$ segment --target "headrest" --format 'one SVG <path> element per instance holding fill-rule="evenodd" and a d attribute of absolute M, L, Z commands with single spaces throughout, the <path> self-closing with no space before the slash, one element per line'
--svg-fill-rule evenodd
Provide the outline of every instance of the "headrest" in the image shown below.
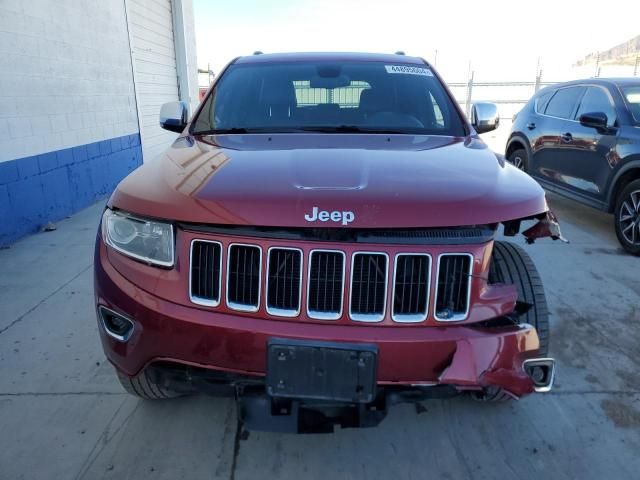
<path fill-rule="evenodd" d="M 297 104 L 294 86 L 291 82 L 285 79 L 266 79 L 263 84 L 260 97 L 260 104 L 267 106 L 278 106 L 295 107 Z"/>
<path fill-rule="evenodd" d="M 362 111 L 371 112 L 391 111 L 392 100 L 388 94 L 381 90 L 371 88 L 361 91 L 359 107 Z"/>

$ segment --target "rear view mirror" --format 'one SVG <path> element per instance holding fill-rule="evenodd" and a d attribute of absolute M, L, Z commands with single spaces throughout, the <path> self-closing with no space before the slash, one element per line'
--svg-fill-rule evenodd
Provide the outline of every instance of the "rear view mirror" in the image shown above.
<path fill-rule="evenodd" d="M 602 112 L 588 112 L 590 113 L 585 113 L 580 116 L 579 119 L 580 124 L 586 127 L 594 128 L 599 131 L 606 131 L 608 126 L 608 119 L 606 114 Z"/>
<path fill-rule="evenodd" d="M 174 132 L 181 133 L 187 125 L 188 117 L 188 111 L 187 104 L 181 100 L 177 102 L 169 102 L 162 105 L 160 111 L 160 124 L 161 128 Z"/>
<path fill-rule="evenodd" d="M 332 89 L 350 86 L 351 82 L 350 78 L 345 75 L 339 75 L 334 77 L 329 77 L 315 76 L 311 78 L 310 83 L 310 88 L 317 88 Z"/>
<path fill-rule="evenodd" d="M 500 121 L 497 106 L 492 103 L 482 102 L 480 103 L 476 103 L 472 105 L 471 114 L 471 123 L 478 134 L 489 132 L 498 128 Z"/>

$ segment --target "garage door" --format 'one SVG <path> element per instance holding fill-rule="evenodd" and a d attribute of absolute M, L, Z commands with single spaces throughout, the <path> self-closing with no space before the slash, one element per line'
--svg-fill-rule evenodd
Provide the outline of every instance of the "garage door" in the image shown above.
<path fill-rule="evenodd" d="M 145 162 L 152 160 L 162 153 L 178 135 L 159 128 L 159 111 L 162 103 L 179 100 L 172 15 L 170 0 L 127 0 L 127 7 L 137 99 L 140 119 L 143 156 Z"/>

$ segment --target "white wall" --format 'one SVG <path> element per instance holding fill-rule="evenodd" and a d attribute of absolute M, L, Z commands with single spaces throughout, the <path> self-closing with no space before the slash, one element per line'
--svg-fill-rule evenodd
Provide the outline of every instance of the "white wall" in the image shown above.
<path fill-rule="evenodd" d="M 177 135 L 159 128 L 159 113 L 162 103 L 179 100 L 175 44 L 171 0 L 126 0 L 137 97 L 144 162 L 151 161 L 164 151 Z"/>
<path fill-rule="evenodd" d="M 121 0 L 0 0 L 0 162 L 135 133 L 138 127 L 124 5 Z"/>
<path fill-rule="evenodd" d="M 192 0 L 172 0 L 172 5 L 174 16 L 174 23 L 176 27 L 176 33 L 175 37 L 177 54 L 177 64 L 180 92 L 180 99 L 186 102 L 189 106 L 189 110 L 192 115 L 199 103 L 199 89 L 197 69 L 198 70 L 196 46 L 194 13 Z"/>

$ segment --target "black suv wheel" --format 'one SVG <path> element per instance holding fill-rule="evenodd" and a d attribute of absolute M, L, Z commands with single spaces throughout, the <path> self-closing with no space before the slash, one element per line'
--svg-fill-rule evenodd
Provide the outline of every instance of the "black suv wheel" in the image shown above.
<path fill-rule="evenodd" d="M 615 211 L 615 230 L 619 241 L 626 251 L 635 255 L 640 255 L 640 179 L 633 181 L 626 186 L 617 199 Z"/>

